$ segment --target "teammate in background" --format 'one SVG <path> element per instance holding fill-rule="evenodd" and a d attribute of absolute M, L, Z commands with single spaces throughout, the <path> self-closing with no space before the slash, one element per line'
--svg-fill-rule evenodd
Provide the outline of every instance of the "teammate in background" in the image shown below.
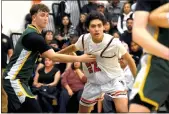
<path fill-rule="evenodd" d="M 137 76 L 130 95 L 131 104 L 130 105 L 129 112 L 149 112 L 153 110 L 157 110 L 167 99 L 169 95 L 169 91 L 167 87 L 169 86 L 169 30 L 167 27 L 165 28 L 156 27 L 159 26 L 163 27 L 167 21 L 162 21 L 161 23 L 161 18 L 155 18 L 157 17 L 153 15 L 158 13 L 159 9 L 163 7 L 162 5 L 168 2 L 168 0 L 160 0 L 156 1 L 152 0 L 138 0 L 137 3 L 134 21 L 133 32 L 133 40 L 145 49 L 146 53 L 143 56 L 141 60 L 141 68 Z M 157 26 L 152 28 L 149 24 L 149 20 L 152 21 L 150 24 L 153 23 Z M 167 16 L 166 14 L 166 19 L 162 20 L 167 20 Z M 162 15 L 161 11 L 159 15 Z M 160 21 L 160 23 L 156 22 Z M 164 12 L 166 11 L 165 9 Z"/>
<path fill-rule="evenodd" d="M 86 76 L 88 81 L 85 85 L 83 93 L 80 102 L 79 109 L 79 113 L 90 113 L 92 108 L 100 98 L 102 93 L 105 93 L 109 95 L 112 99 L 115 104 L 116 110 L 118 112 L 128 112 L 128 100 L 127 96 L 126 85 L 123 71 L 122 70 L 118 61 L 118 59 L 122 57 L 123 58 L 127 61 L 131 71 L 134 77 L 136 74 L 136 66 L 133 59 L 132 58 L 126 50 L 120 40 L 108 34 L 104 33 L 103 33 L 105 21 L 105 17 L 100 13 L 96 11 L 92 11 L 87 18 L 85 23 L 87 28 L 90 33 L 82 35 L 80 37 L 76 43 L 60 51 L 60 53 L 68 53 L 73 52 L 79 50 L 84 51 L 84 53 L 90 54 L 96 56 L 96 62 L 91 62 L 84 64 L 83 65 L 83 70 Z"/>
<path fill-rule="evenodd" d="M 6 67 L 7 63 L 7 56 L 10 60 L 11 55 L 12 57 L 13 52 L 13 48 L 11 39 L 7 36 L 5 34 L 1 33 L 1 73 L 3 74 L 4 71 Z M 3 88 L 3 86 L 0 87 L 2 87 L 1 90 L 2 99 L 3 97 L 1 104 L 2 102 L 1 106 L 2 104 L 2 108 L 1 108 L 3 113 L 6 113 L 7 111 L 7 107 L 8 103 L 7 99 L 7 95 Z M 1 75 L 1 79 L 3 79 L 3 75 Z M 1 29 L 3 28 L 1 24 Z M 3 84 L 3 81 L 2 82 Z"/>
<path fill-rule="evenodd" d="M 43 4 L 36 4 L 31 7 L 30 12 L 32 18 L 32 22 L 23 33 L 19 39 L 15 47 L 14 52 L 8 64 L 4 73 L 4 82 L 3 86 L 8 96 L 8 112 L 42 112 L 41 108 L 40 107 L 35 98 L 31 92 L 28 86 L 28 83 L 29 79 L 32 75 L 35 62 L 39 53 L 44 57 L 48 58 L 54 61 L 63 62 L 73 62 L 77 61 L 84 62 L 88 62 L 95 61 L 94 57 L 90 55 L 74 56 L 66 55 L 55 53 L 53 49 L 50 48 L 46 43 L 44 39 L 41 34 L 42 30 L 47 26 L 48 20 L 49 11 L 48 7 Z"/>

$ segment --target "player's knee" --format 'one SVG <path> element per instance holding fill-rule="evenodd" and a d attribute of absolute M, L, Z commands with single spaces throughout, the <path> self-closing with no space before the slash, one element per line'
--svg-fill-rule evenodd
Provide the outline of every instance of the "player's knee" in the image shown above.
<path fill-rule="evenodd" d="M 121 100 L 119 102 L 115 102 L 116 112 L 120 112 L 118 113 L 124 112 L 128 112 L 128 99 L 125 99 Z"/>
<path fill-rule="evenodd" d="M 90 113 L 92 109 L 93 106 L 86 106 L 79 104 L 79 109 L 78 113 Z"/>
<path fill-rule="evenodd" d="M 120 106 L 116 107 L 116 112 L 119 113 L 124 113 L 128 112 L 128 105 L 124 104 L 123 104 Z"/>

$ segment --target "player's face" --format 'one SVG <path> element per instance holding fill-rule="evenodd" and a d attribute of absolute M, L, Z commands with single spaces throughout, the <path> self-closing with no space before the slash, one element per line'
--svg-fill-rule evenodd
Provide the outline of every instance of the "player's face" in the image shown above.
<path fill-rule="evenodd" d="M 102 21 L 98 19 L 94 19 L 96 20 L 92 20 L 89 25 L 89 29 L 88 29 L 92 37 L 92 38 L 97 39 L 99 39 L 103 37 L 104 26 L 103 25 Z"/>
<path fill-rule="evenodd" d="M 48 18 L 49 14 L 50 13 L 46 12 L 39 11 L 38 13 L 33 16 L 33 19 L 37 25 L 39 27 L 43 29 L 44 28 L 46 28 L 46 26 L 48 23 Z"/>

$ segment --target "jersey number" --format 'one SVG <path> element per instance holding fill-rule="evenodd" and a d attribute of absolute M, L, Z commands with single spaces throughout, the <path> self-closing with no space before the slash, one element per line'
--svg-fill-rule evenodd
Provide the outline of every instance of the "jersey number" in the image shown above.
<path fill-rule="evenodd" d="M 102 70 L 98 67 L 96 62 L 92 62 L 90 63 L 85 63 L 88 69 L 89 73 L 92 73 L 101 71 Z M 93 63 L 93 67 L 92 69 L 92 65 Z"/>

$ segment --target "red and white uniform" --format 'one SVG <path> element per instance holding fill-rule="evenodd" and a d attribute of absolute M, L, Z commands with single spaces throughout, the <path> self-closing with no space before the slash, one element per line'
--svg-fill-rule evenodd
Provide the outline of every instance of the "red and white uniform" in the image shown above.
<path fill-rule="evenodd" d="M 84 53 L 91 54 L 96 56 L 96 62 L 90 63 L 83 63 L 83 70 L 85 74 L 87 77 L 88 81 L 85 85 L 83 95 L 82 93 L 81 104 L 82 104 L 86 106 L 92 105 L 96 103 L 101 93 L 105 93 L 110 94 L 110 96 L 114 98 L 121 97 L 127 97 L 127 94 L 123 94 L 126 89 L 126 84 L 124 76 L 124 73 L 119 64 L 118 59 L 127 52 L 120 40 L 108 34 L 104 34 L 104 36 L 102 42 L 95 44 L 92 40 L 90 33 L 84 35 L 83 42 L 82 39 L 83 35 L 81 36 L 75 44 L 76 48 L 82 51 L 84 51 Z M 109 42 L 111 44 L 108 46 Z M 83 46 L 84 43 L 84 48 Z"/>

